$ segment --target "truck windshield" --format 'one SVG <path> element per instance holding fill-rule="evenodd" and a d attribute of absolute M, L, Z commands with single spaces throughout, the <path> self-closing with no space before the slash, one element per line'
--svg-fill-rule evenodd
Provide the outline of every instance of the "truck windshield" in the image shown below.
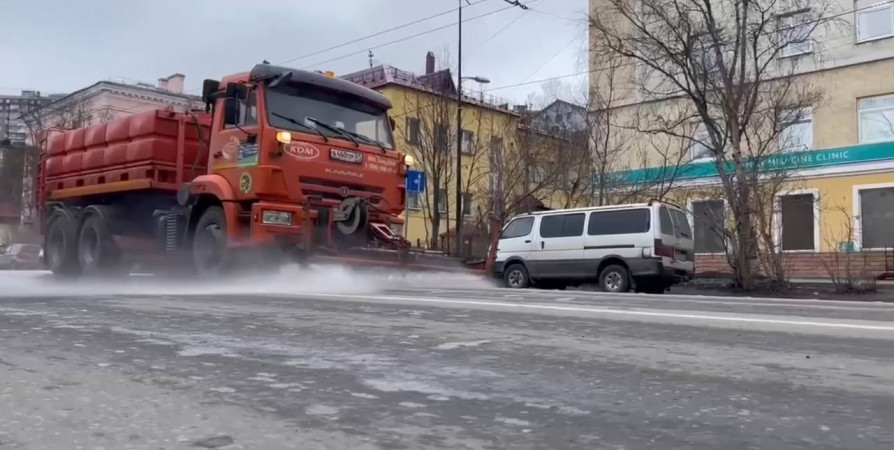
<path fill-rule="evenodd" d="M 389 121 L 385 111 L 365 102 L 345 96 L 342 96 L 301 84 L 287 84 L 266 90 L 266 106 L 269 124 L 274 127 L 289 130 L 306 131 L 308 127 L 313 127 L 332 137 L 344 138 L 344 135 L 318 125 L 318 122 L 331 125 L 363 138 L 373 144 L 388 149 L 393 149 L 392 139 Z"/>

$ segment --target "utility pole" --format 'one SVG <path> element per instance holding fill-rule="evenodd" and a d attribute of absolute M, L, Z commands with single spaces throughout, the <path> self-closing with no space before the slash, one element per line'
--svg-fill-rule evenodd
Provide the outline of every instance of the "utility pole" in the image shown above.
<path fill-rule="evenodd" d="M 457 137 L 456 160 L 455 187 L 455 209 L 456 213 L 455 218 L 455 248 L 458 255 L 462 255 L 462 226 L 464 221 L 462 199 L 463 201 L 462 188 L 462 84 L 462 4 L 463 0 L 458 0 L 458 63 L 457 86 L 457 127 L 456 131 Z"/>
<path fill-rule="evenodd" d="M 457 146 L 456 151 L 455 196 L 455 246 L 457 254 L 462 254 L 463 245 L 462 230 L 464 218 L 463 211 L 462 165 L 462 83 L 464 79 L 462 75 L 462 15 L 463 1 L 470 5 L 469 0 L 458 0 L 458 52 L 457 89 L 456 140 Z M 508 4 L 518 7 L 523 10 L 528 10 L 529 8 L 518 0 L 503 0 Z M 467 77 L 481 83 L 490 83 L 486 77 Z M 448 221 L 448 231 L 449 229 L 449 219 Z"/>

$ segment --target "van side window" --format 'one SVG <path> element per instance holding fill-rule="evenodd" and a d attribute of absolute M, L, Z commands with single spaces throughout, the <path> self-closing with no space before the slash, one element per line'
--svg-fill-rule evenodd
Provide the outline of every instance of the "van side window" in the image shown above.
<path fill-rule="evenodd" d="M 544 238 L 575 237 L 583 235 L 583 227 L 585 220 L 585 214 L 581 213 L 577 214 L 572 214 L 544 216 L 541 220 L 540 231 L 540 236 Z"/>
<path fill-rule="evenodd" d="M 659 214 L 660 222 L 660 230 L 662 234 L 674 235 L 674 229 L 672 219 L 669 211 L 667 207 L 661 205 Z"/>
<path fill-rule="evenodd" d="M 507 239 L 526 236 L 529 235 L 532 230 L 534 221 L 534 217 L 527 217 L 514 220 L 509 224 L 501 234 L 500 239 Z"/>
<path fill-rule="evenodd" d="M 608 211 L 591 213 L 588 228 L 588 236 L 642 233 L 649 231 L 650 227 L 650 211 L 647 209 L 632 209 L 630 210 Z"/>

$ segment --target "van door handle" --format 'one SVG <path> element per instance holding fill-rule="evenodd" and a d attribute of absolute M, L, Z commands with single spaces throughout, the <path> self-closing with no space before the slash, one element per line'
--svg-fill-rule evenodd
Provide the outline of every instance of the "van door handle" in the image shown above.
<path fill-rule="evenodd" d="M 543 241 L 541 241 L 541 249 L 544 249 L 545 245 L 545 242 Z"/>
<path fill-rule="evenodd" d="M 530 243 L 533 241 L 529 240 L 525 240 L 524 243 Z"/>

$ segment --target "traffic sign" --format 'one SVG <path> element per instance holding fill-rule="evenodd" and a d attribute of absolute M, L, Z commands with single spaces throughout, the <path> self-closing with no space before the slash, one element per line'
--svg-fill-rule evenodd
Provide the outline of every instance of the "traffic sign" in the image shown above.
<path fill-rule="evenodd" d="M 406 178 L 406 191 L 409 193 L 420 193 L 425 192 L 426 184 L 426 177 L 424 172 L 418 171 L 408 171 Z"/>

